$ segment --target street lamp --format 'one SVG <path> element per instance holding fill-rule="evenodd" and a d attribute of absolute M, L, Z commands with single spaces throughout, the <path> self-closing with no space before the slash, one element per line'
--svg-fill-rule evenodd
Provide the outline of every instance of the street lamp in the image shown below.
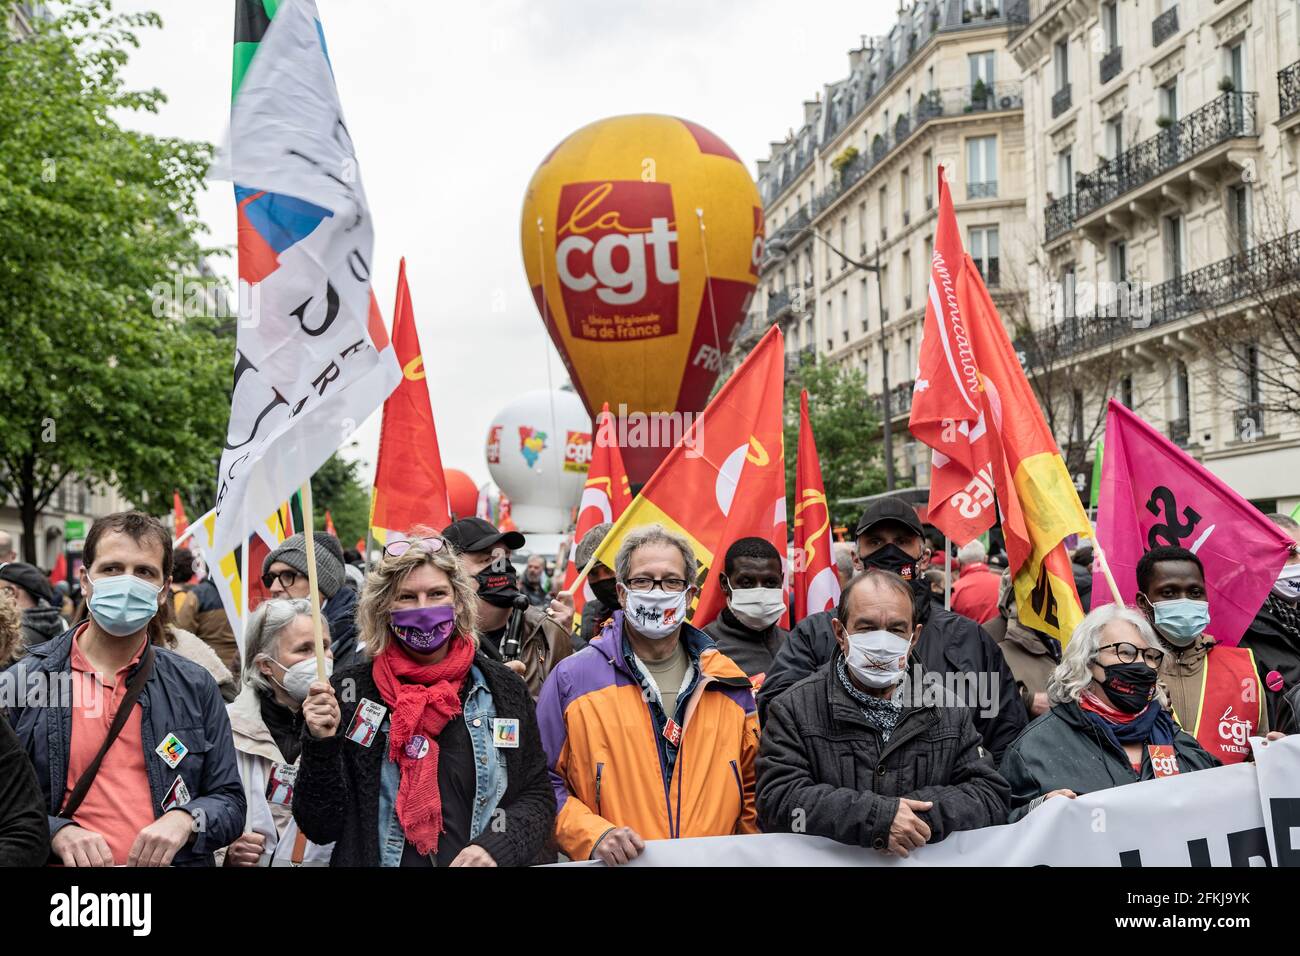
<path fill-rule="evenodd" d="M 891 403 L 888 362 L 885 357 L 887 352 L 883 302 L 883 284 L 881 280 L 880 249 L 878 243 L 875 250 L 874 262 L 870 264 L 850 258 L 826 239 L 817 229 L 811 229 L 811 234 L 851 268 L 875 274 L 877 281 L 878 303 L 878 313 L 880 320 L 881 370 L 882 378 L 882 429 L 883 455 L 885 463 L 886 491 L 893 491 L 895 487 L 894 465 L 892 444 Z M 769 258 L 768 265 L 778 265 L 789 256 L 784 240 L 774 239 L 765 244 L 765 250 Z"/>

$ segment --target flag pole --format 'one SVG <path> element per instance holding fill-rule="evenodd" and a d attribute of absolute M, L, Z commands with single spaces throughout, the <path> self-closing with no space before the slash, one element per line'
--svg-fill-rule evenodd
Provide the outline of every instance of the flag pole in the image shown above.
<path fill-rule="evenodd" d="M 1108 585 L 1115 604 L 1125 607 L 1125 602 L 1114 578 L 1106 558 L 1105 553 L 1096 536 L 1095 529 L 1092 525 L 1091 519 L 1089 519 L 1090 529 L 1092 533 L 1091 539 L 1094 547 L 1095 554 Z"/>
<path fill-rule="evenodd" d="M 948 538 L 945 534 L 944 541 L 945 563 L 945 609 L 951 609 L 951 592 L 952 588 L 951 577 L 951 555 Z"/>
<path fill-rule="evenodd" d="M 314 516 L 310 482 L 310 478 L 302 484 L 301 495 L 303 518 L 303 530 L 309 582 L 309 596 L 311 607 L 314 637 L 314 646 L 317 669 L 317 679 L 323 683 L 329 682 L 325 667 L 322 620 L 318 584 L 318 580 L 313 531 Z"/>
<path fill-rule="evenodd" d="M 241 550 L 240 586 L 241 590 L 239 606 L 242 610 L 240 624 L 239 646 L 242 655 L 245 645 L 246 631 L 250 610 L 248 605 L 250 592 L 249 575 L 249 555 L 250 549 L 249 540 L 250 536 L 246 536 Z"/>

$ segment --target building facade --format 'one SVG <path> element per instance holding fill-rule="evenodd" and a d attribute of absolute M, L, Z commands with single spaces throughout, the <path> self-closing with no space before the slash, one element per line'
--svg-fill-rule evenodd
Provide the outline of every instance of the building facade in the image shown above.
<path fill-rule="evenodd" d="M 770 157 L 759 163 L 759 186 L 765 207 L 768 245 L 758 290 L 732 356 L 733 363 L 774 323 L 781 325 L 792 364 L 806 357 L 861 368 L 883 415 L 886 395 L 894 434 L 894 468 L 899 486 L 929 484 L 929 449 L 911 440 L 906 428 L 924 317 L 937 210 L 937 178 L 942 167 L 952 195 L 962 238 L 996 300 L 1003 303 L 1020 296 L 1025 282 L 1026 178 L 1021 86 L 1017 65 L 1007 52 L 1008 22 L 999 2 L 919 0 L 903 11 L 888 36 L 867 40 L 849 54 L 849 75 L 804 104 L 803 126 L 772 146 Z M 865 272 L 836 253 L 879 269 Z"/>
<path fill-rule="evenodd" d="M 1042 247 L 1030 262 L 1030 324 L 1018 340 L 1027 369 L 1051 401 L 1057 438 L 1076 475 L 1085 475 L 1109 396 L 1118 397 L 1263 510 L 1290 510 L 1300 502 L 1300 317 L 1296 294 L 1300 271 L 1300 210 L 1296 176 L 1300 130 L 1300 11 L 1291 0 L 1021 0 L 1009 9 L 1009 50 L 1023 74 L 1029 227 Z"/>

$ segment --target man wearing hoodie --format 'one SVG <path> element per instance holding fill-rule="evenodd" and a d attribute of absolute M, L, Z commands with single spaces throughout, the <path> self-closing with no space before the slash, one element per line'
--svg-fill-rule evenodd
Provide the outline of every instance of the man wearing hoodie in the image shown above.
<path fill-rule="evenodd" d="M 1161 682 L 1165 686 L 1176 721 L 1207 750 L 1224 764 L 1243 762 L 1250 754 L 1249 737 L 1268 735 L 1269 719 L 1253 653 L 1247 648 L 1222 645 L 1206 632 L 1211 620 L 1202 563 L 1193 552 L 1180 547 L 1159 546 L 1146 552 L 1136 566 L 1136 608 L 1148 618 L 1166 652 L 1160 671 Z"/>
<path fill-rule="evenodd" d="M 757 693 L 787 633 L 777 623 L 786 609 L 781 556 L 771 542 L 759 537 L 747 537 L 736 540 L 727 550 L 719 580 L 728 605 L 703 629 L 715 642 L 720 652 L 729 658 L 746 673 Z"/>
<path fill-rule="evenodd" d="M 0 566 L 0 588 L 7 590 L 22 614 L 22 633 L 25 646 L 29 648 L 43 643 L 63 633 L 67 628 L 56 607 L 53 589 L 48 580 L 37 567 L 21 562 L 13 562 Z"/>

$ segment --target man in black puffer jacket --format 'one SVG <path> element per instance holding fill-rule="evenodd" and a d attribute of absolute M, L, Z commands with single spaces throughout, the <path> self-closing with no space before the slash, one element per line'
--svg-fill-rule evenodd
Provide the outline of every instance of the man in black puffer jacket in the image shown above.
<path fill-rule="evenodd" d="M 757 807 L 762 830 L 803 832 L 903 856 L 925 844 L 939 842 L 954 832 L 1005 823 L 1010 790 L 981 744 L 967 708 L 920 667 L 909 653 L 921 629 L 915 622 L 911 585 L 889 572 L 857 575 L 847 586 L 834 622 L 836 648 L 830 666 L 801 681 L 772 703 L 764 723 L 757 765 Z"/>
<path fill-rule="evenodd" d="M 886 498 L 872 504 L 862 515 L 856 531 L 855 568 L 892 571 L 913 583 L 917 622 L 923 627 L 914 653 L 926 671 L 943 677 L 968 705 L 976 731 L 996 762 L 1029 720 L 1012 675 L 999 648 L 977 623 L 954 613 L 934 601 L 921 574 L 930 556 L 914 509 L 897 499 Z M 797 682 L 830 662 L 837 647 L 832 628 L 833 612 L 820 612 L 807 616 L 792 629 L 777 654 L 758 696 L 759 716 L 763 721 L 772 702 Z"/>

